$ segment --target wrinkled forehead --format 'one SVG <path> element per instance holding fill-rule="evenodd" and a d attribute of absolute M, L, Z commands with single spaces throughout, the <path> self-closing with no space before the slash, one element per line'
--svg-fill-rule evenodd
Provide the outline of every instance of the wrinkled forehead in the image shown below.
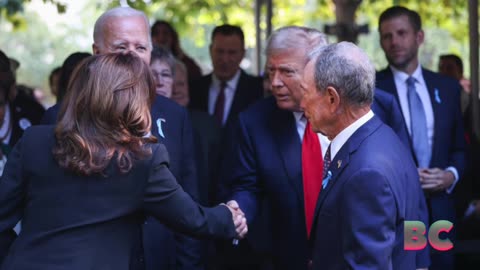
<path fill-rule="evenodd" d="M 131 17 L 110 17 L 104 26 L 104 32 L 107 36 L 119 38 L 119 37 L 127 39 L 135 39 L 142 42 L 149 42 L 150 33 L 149 32 L 149 27 L 147 23 L 143 17 L 137 16 Z"/>

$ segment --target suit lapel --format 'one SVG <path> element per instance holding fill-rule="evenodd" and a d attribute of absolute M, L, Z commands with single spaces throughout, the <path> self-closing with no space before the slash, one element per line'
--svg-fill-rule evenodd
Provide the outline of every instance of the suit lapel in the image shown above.
<path fill-rule="evenodd" d="M 331 178 L 326 188 L 322 190 L 317 201 L 312 228 L 312 232 L 310 240 L 315 239 L 314 234 L 316 225 L 320 211 L 326 199 L 331 192 L 336 186 L 338 182 L 339 178 L 344 170 L 349 165 L 350 159 L 351 154 L 355 152 L 364 140 L 380 127 L 382 123 L 380 119 L 375 116 L 358 129 L 346 142 L 341 148 L 333 160 L 332 160 L 328 169 L 332 174 Z"/>
<path fill-rule="evenodd" d="M 229 122 L 233 120 L 234 116 L 238 115 L 238 114 L 244 106 L 245 102 L 245 97 L 246 99 L 244 92 L 247 87 L 246 76 L 242 69 L 240 75 L 237 85 L 230 109 L 229 114 L 228 112 L 227 122 Z"/>
<path fill-rule="evenodd" d="M 303 189 L 301 167 L 302 169 L 301 158 L 301 143 L 297 131 L 295 120 L 292 112 L 283 110 L 276 108 L 272 116 L 270 123 L 273 136 L 281 155 L 286 172 L 295 192 L 303 202 Z"/>
<path fill-rule="evenodd" d="M 437 140 L 438 136 L 435 136 L 435 134 L 440 134 L 439 126 L 438 121 L 442 120 L 441 113 L 441 101 L 436 99 L 440 99 L 440 89 L 435 83 L 435 78 L 433 78 L 432 73 L 422 68 L 423 77 L 427 87 L 429 94 L 430 100 L 432 107 L 434 118 L 434 133 L 432 144 L 432 161 L 437 154 L 438 145 Z"/>
<path fill-rule="evenodd" d="M 395 96 L 398 103 L 399 99 L 394 80 L 392 71 L 388 66 L 387 68 L 377 73 L 376 77 L 377 75 L 376 81 L 377 79 L 376 85 L 379 89 L 383 90 Z"/>

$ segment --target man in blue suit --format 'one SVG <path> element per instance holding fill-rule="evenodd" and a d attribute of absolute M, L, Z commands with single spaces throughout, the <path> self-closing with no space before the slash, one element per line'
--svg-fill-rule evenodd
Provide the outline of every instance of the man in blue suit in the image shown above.
<path fill-rule="evenodd" d="M 317 49 L 305 68 L 304 74 L 306 89 L 301 105 L 313 130 L 327 136 L 331 141 L 324 159 L 324 175 L 321 192 L 317 202 L 310 242 L 312 246 L 312 269 L 395 269 L 410 270 L 416 268 L 416 252 L 404 250 L 404 220 L 418 220 L 418 206 L 425 203 L 418 180 L 418 173 L 409 152 L 394 133 L 374 115 L 371 109 L 375 82 L 375 69 L 365 53 L 352 43 L 342 42 Z"/>
<path fill-rule="evenodd" d="M 275 269 L 307 269 L 311 257 L 308 242 L 308 231 L 306 218 L 302 169 L 302 144 L 307 124 L 300 103 L 303 93 L 303 70 L 307 60 L 308 53 L 315 46 L 327 44 L 325 36 L 316 30 L 303 27 L 285 27 L 274 31 L 267 44 L 267 69 L 270 79 L 273 96 L 258 102 L 240 114 L 229 142 L 221 179 L 225 187 L 224 198 L 236 201 L 246 215 L 250 230 L 248 240 L 254 248 L 270 253 Z M 385 93 L 376 98 L 377 104 L 375 105 L 385 120 L 399 120 L 394 116 L 400 114 L 397 103 L 390 94 Z M 325 154 L 329 141 L 324 135 L 317 135 L 321 150 L 320 159 Z M 255 220 L 256 214 L 262 210 L 262 220 Z M 401 133 L 403 125 L 394 124 Z"/>
<path fill-rule="evenodd" d="M 461 115 L 460 100 L 461 87 L 457 81 L 432 72 L 421 67 L 418 58 L 418 49 L 424 40 L 424 34 L 421 27 L 421 18 L 416 12 L 403 7 L 395 6 L 384 11 L 380 16 L 379 23 L 380 42 L 389 64 L 387 68 L 377 73 L 376 78 L 377 86 L 393 94 L 399 102 L 402 112 L 402 120 L 407 128 L 410 135 L 410 144 L 418 169 L 422 187 L 426 195 L 429 208 L 431 223 L 440 220 L 448 220 L 454 223 L 455 214 L 452 193 L 457 182 L 462 176 L 465 165 L 463 128 Z M 432 250 L 432 264 L 430 269 L 453 269 L 454 265 L 452 252 L 436 252 Z M 454 240 L 454 230 L 446 235 L 450 240 Z"/>

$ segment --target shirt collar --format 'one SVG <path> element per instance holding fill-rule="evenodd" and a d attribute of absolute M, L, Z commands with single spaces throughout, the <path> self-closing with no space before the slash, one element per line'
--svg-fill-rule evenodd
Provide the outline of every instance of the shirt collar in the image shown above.
<path fill-rule="evenodd" d="M 330 154 L 331 160 L 333 160 L 335 156 L 342 147 L 347 141 L 356 131 L 357 130 L 374 116 L 374 114 L 370 109 L 370 111 L 358 119 L 343 130 L 331 141 L 330 150 Z"/>
<path fill-rule="evenodd" d="M 226 81 L 226 90 L 229 89 L 236 89 L 236 87 L 238 83 L 239 78 L 241 74 L 241 70 L 239 68 L 231 80 Z M 212 74 L 212 78 L 213 84 L 220 88 L 220 84 L 221 82 L 216 76 L 213 72 Z"/>
<path fill-rule="evenodd" d="M 409 75 L 403 71 L 401 71 L 390 65 L 391 66 L 389 66 L 393 74 L 394 78 L 398 78 L 400 80 L 398 81 L 406 82 L 406 81 L 410 76 L 414 78 L 417 81 L 415 82 L 420 82 L 422 77 L 422 72 L 421 65 L 419 64 L 411 75 Z"/>

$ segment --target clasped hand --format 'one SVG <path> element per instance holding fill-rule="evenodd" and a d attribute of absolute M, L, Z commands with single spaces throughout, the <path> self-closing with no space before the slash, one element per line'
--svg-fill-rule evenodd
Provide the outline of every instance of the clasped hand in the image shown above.
<path fill-rule="evenodd" d="M 245 237 L 248 232 L 247 219 L 246 221 L 245 215 L 241 209 L 240 208 L 237 202 L 233 200 L 230 201 L 226 203 L 226 205 L 229 209 L 231 211 L 233 220 L 236 230 L 237 235 L 236 238 L 241 239 Z"/>

